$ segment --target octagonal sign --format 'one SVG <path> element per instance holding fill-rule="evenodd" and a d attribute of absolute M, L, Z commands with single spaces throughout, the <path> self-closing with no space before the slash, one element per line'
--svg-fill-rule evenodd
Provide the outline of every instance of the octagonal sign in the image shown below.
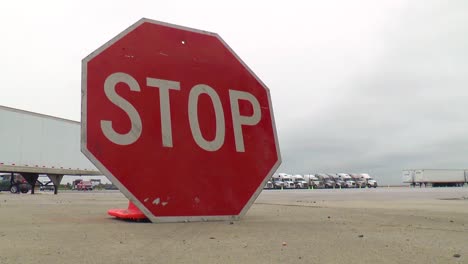
<path fill-rule="evenodd" d="M 237 219 L 245 213 L 258 196 L 266 182 L 281 163 L 271 101 L 268 89 L 217 34 L 146 19 L 142 19 L 85 58 L 82 63 L 82 151 L 95 165 L 106 176 L 153 222 L 171 222 Z"/>

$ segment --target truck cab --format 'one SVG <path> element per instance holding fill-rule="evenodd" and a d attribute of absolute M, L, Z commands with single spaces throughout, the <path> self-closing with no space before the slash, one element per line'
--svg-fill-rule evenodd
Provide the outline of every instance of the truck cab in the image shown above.
<path fill-rule="evenodd" d="M 264 189 L 272 189 L 274 188 L 273 183 L 273 179 L 269 179 L 265 184 Z"/>
<path fill-rule="evenodd" d="M 350 173 L 349 175 L 353 178 L 356 183 L 356 187 L 359 188 L 363 188 L 367 187 L 367 181 L 363 176 L 362 178 L 361 174 L 355 173 Z"/>
<path fill-rule="evenodd" d="M 288 189 L 292 189 L 296 188 L 296 186 L 291 175 L 284 175 L 282 178 L 283 183 L 284 183 L 283 187 Z"/>
<path fill-rule="evenodd" d="M 344 180 L 341 179 L 337 174 L 331 173 L 327 173 L 327 174 L 335 183 L 335 188 L 343 188 L 345 187 L 345 183 Z"/>
<path fill-rule="evenodd" d="M 302 175 L 296 174 L 298 175 L 293 175 L 292 178 L 295 185 L 295 188 L 302 189 L 307 189 L 309 186 L 308 182 L 306 181 Z"/>
<path fill-rule="evenodd" d="M 349 174 L 345 173 L 339 173 L 337 174 L 340 179 L 343 180 L 344 184 L 343 187 L 348 188 L 356 188 L 356 183 L 352 177 Z"/>
<path fill-rule="evenodd" d="M 284 186 L 284 182 L 282 180 L 283 175 L 286 175 L 283 173 L 279 173 L 278 175 L 274 175 L 272 178 L 272 182 L 274 190 L 275 189 L 282 189 Z"/>
<path fill-rule="evenodd" d="M 308 181 L 309 186 L 313 188 L 314 189 L 321 188 L 325 188 L 323 181 L 322 181 L 313 174 L 307 174 L 303 176 L 307 183 Z"/>
<path fill-rule="evenodd" d="M 281 178 L 274 178 L 273 181 L 273 188 L 276 189 L 282 189 L 284 187 L 284 183 Z"/>
<path fill-rule="evenodd" d="M 376 188 L 378 185 L 377 181 L 372 177 L 369 174 L 365 173 L 361 173 L 361 175 L 367 182 L 367 187 L 371 188 L 372 187 Z"/>
<path fill-rule="evenodd" d="M 323 184 L 325 189 L 326 188 L 334 188 L 336 184 L 334 180 L 328 175 L 324 173 L 317 173 L 319 174 L 315 174 L 315 178 L 316 176 Z"/>
<path fill-rule="evenodd" d="M 276 183 L 275 189 L 276 188 L 283 188 L 292 189 L 296 188 L 295 184 L 293 180 L 292 175 L 285 173 L 279 173 L 278 175 L 274 175 L 273 177 L 274 181 L 274 185 Z M 282 185 L 280 185 L 280 182 L 282 182 Z M 276 187 L 277 186 L 279 187 Z"/>

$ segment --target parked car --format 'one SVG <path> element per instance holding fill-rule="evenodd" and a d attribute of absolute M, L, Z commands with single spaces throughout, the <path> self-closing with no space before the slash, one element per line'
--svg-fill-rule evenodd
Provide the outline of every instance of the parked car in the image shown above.
<path fill-rule="evenodd" d="M 55 186 L 52 184 L 42 184 L 42 186 L 41 184 L 39 188 L 40 190 L 41 191 L 53 191 L 55 190 Z"/>
<path fill-rule="evenodd" d="M 3 173 L 5 174 L 0 174 L 0 191 L 9 191 L 12 193 L 26 193 L 31 190 L 31 185 L 20 175 L 22 174 L 14 173 Z"/>

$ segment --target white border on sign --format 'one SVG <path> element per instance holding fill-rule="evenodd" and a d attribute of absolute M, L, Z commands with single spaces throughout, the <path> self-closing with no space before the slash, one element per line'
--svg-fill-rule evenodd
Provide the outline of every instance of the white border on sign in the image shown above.
<path fill-rule="evenodd" d="M 238 220 L 245 214 L 255 201 L 269 179 L 279 167 L 281 163 L 281 157 L 273 111 L 270 93 L 268 88 L 226 43 L 218 34 L 186 27 L 176 25 L 150 19 L 142 18 L 93 52 L 82 60 L 82 82 L 81 87 L 82 91 L 81 118 L 81 150 L 86 157 L 106 176 L 118 187 L 121 192 L 145 214 L 153 223 L 160 222 L 183 222 L 206 221 L 219 221 Z M 270 112 L 277 153 L 277 161 L 267 175 L 260 185 L 238 215 L 202 216 L 177 216 L 162 217 L 154 216 L 129 190 L 115 177 L 112 174 L 87 148 L 87 139 L 86 135 L 87 121 L 87 63 L 106 49 L 132 31 L 144 23 L 150 23 L 197 33 L 216 37 L 235 57 L 263 87 L 267 93 Z"/>

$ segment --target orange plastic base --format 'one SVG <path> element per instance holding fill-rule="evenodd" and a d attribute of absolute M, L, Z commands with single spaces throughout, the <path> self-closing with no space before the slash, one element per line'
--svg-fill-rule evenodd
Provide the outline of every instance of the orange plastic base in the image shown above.
<path fill-rule="evenodd" d="M 147 220 L 147 217 L 130 201 L 127 209 L 112 209 L 108 210 L 108 214 L 112 216 L 116 217 L 120 219 L 131 220 L 139 221 L 140 220 Z"/>

